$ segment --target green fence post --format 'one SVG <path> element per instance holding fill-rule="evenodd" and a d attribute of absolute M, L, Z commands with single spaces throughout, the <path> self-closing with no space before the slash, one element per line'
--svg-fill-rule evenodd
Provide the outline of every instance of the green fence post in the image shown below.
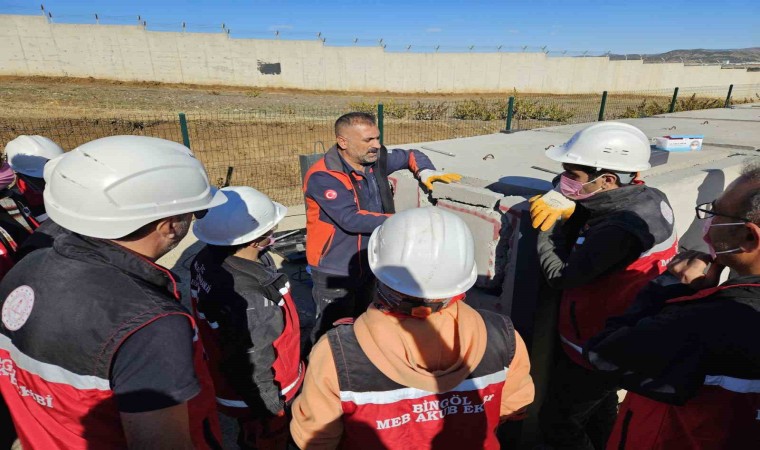
<path fill-rule="evenodd" d="M 733 85 L 732 83 L 729 87 L 728 93 L 726 99 L 724 106 L 725 108 L 729 108 L 730 106 L 731 97 L 732 93 Z"/>
<path fill-rule="evenodd" d="M 377 108 L 377 121 L 380 134 L 380 144 L 383 145 L 384 141 L 384 126 L 383 115 L 384 107 L 382 103 L 378 103 Z"/>
<path fill-rule="evenodd" d="M 670 113 L 674 112 L 677 100 L 679 89 L 678 87 L 675 87 L 670 105 L 668 112 Z"/>
<path fill-rule="evenodd" d="M 514 108 L 514 102 L 515 98 L 514 96 L 510 96 L 508 100 L 508 107 L 506 121 L 506 130 L 507 132 L 511 132 L 512 128 L 512 123 Z"/>
<path fill-rule="evenodd" d="M 190 148 L 190 142 L 187 123 L 186 117 L 184 113 L 179 113 L 179 119 L 182 137 L 183 143 L 186 147 Z"/>
<path fill-rule="evenodd" d="M 607 91 L 603 91 L 603 93 L 598 117 L 598 121 L 605 121 L 604 116 L 607 98 L 608 93 Z"/>

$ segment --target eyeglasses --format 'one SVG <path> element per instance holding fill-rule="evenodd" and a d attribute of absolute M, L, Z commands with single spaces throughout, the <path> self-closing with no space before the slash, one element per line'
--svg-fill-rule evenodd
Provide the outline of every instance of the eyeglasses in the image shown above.
<path fill-rule="evenodd" d="M 714 206 L 715 201 L 705 203 L 695 206 L 696 217 L 699 219 L 708 219 L 712 217 L 717 216 L 738 220 L 749 223 L 753 223 L 750 219 L 728 215 L 723 214 L 715 212 Z"/>

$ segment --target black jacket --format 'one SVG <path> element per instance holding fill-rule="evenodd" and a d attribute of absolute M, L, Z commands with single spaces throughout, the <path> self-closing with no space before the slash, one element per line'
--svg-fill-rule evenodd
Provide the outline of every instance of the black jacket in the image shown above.
<path fill-rule="evenodd" d="M 587 199 L 577 202 L 576 210 L 568 221 L 545 232 L 539 232 L 537 245 L 541 268 L 549 285 L 556 289 L 567 289 L 585 285 L 605 275 L 624 268 L 639 257 L 642 252 L 670 238 L 673 232 L 673 213 L 667 198 L 660 190 L 644 185 L 628 185 L 620 188 L 599 193 Z M 573 250 L 579 236 L 584 238 L 584 244 Z"/>
<path fill-rule="evenodd" d="M 277 272 L 273 260 L 266 253 L 256 262 L 230 255 L 222 249 L 206 246 L 196 256 L 191 267 L 191 288 L 197 299 L 197 308 L 207 322 L 213 323 L 214 341 L 220 354 L 212 354 L 209 363 L 217 366 L 222 379 L 215 377 L 217 396 L 223 398 L 233 392 L 247 404 L 253 414 L 259 417 L 274 415 L 282 411 L 284 405 L 272 366 L 278 356 L 273 343 L 285 330 L 285 317 L 278 303 L 281 297 L 280 291 L 288 281 L 287 276 Z M 279 357 L 294 357 L 300 360 L 300 355 L 279 355 Z"/>
<path fill-rule="evenodd" d="M 718 290 L 703 298 L 681 302 L 665 303 L 670 299 L 696 294 L 693 290 L 679 283 L 671 275 L 663 274 L 640 292 L 631 308 L 622 316 L 609 319 L 605 330 L 589 341 L 584 355 L 595 367 L 618 375 L 624 388 L 661 402 L 683 404 L 696 393 L 708 375 L 721 375 L 745 379 L 760 379 L 760 286 L 730 288 Z M 723 288 L 744 284 L 760 284 L 760 276 L 746 276 L 732 279 L 723 284 Z"/>

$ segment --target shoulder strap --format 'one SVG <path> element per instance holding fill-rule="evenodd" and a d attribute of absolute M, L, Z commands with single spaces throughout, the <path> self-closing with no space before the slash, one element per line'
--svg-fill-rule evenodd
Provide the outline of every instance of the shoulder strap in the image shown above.
<path fill-rule="evenodd" d="M 486 328 L 488 339 L 487 353 L 489 349 L 505 356 L 506 366 L 510 364 L 515 355 L 516 349 L 515 330 L 510 318 L 506 316 L 493 312 L 484 310 L 475 310 L 480 314 L 484 321 Z"/>
<path fill-rule="evenodd" d="M 360 349 L 353 329 L 353 325 L 339 325 L 326 333 L 331 349 L 338 376 L 339 388 L 342 391 L 353 391 L 351 380 L 349 373 L 349 362 L 354 360 L 357 352 L 362 353 Z"/>

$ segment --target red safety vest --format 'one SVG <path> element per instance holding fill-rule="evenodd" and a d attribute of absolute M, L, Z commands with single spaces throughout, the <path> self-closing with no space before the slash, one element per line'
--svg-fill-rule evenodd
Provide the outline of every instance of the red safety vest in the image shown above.
<path fill-rule="evenodd" d="M 743 379 L 725 376 L 707 376 L 704 384 L 693 397 L 680 407 L 656 401 L 632 392 L 628 393 L 621 407 L 612 433 L 607 445 L 607 450 L 733 450 L 758 448 L 760 444 L 760 379 Z M 706 289 L 692 296 L 670 299 L 667 303 L 685 302 L 704 298 L 718 291 L 737 287 L 760 286 L 744 284 Z"/>
<path fill-rule="evenodd" d="M 272 366 L 275 381 L 280 387 L 280 395 L 286 403 L 291 402 L 299 390 L 305 375 L 304 365 L 300 358 L 300 323 L 295 304 L 290 293 L 290 283 L 286 281 L 273 286 L 280 298 L 278 304 L 282 313 L 284 325 L 282 333 L 274 340 L 273 345 L 277 357 Z M 222 360 L 222 354 L 218 323 L 209 321 L 203 313 L 198 310 L 198 292 L 196 288 L 191 288 L 191 296 L 193 313 L 198 319 L 200 333 L 208 359 L 209 370 L 215 386 L 217 404 L 220 411 L 232 417 L 246 417 L 250 415 L 248 406 L 243 399 L 228 383 L 226 377 L 219 367 Z"/>
<path fill-rule="evenodd" d="M 366 450 L 404 448 L 500 449 L 494 430 L 499 426 L 502 391 L 515 350 L 514 331 L 510 320 L 498 314 L 480 311 L 486 325 L 488 341 L 485 353 L 480 363 L 465 380 L 448 392 L 435 393 L 400 385 L 383 374 L 368 358 L 359 345 L 352 325 L 341 325 L 327 333 L 337 371 L 343 415 L 344 434 L 339 448 Z"/>
<path fill-rule="evenodd" d="M 561 298 L 558 323 L 561 342 L 566 353 L 576 363 L 589 369 L 592 367 L 582 358 L 582 349 L 587 340 L 604 330 L 606 319 L 623 314 L 633 302 L 637 293 L 650 281 L 664 272 L 668 263 L 677 253 L 678 242 L 675 229 L 673 229 L 669 237 L 657 243 L 651 248 L 641 254 L 639 258 L 623 269 L 610 273 L 582 286 L 564 290 Z M 582 234 L 576 242 L 576 246 L 583 245 L 584 238 Z"/>
<path fill-rule="evenodd" d="M 113 264 L 134 265 L 131 275 L 160 283 L 143 288 L 143 296 L 136 295 L 121 303 L 118 292 L 107 292 L 102 275 L 109 266 L 96 258 L 88 262 L 69 259 L 60 255 L 62 248 L 27 256 L 7 277 L 3 284 L 2 325 L 0 329 L 0 390 L 12 416 L 22 447 L 26 449 L 103 449 L 127 448 L 119 411 L 109 380 L 111 363 L 123 342 L 136 331 L 162 317 L 176 313 L 187 317 L 196 332 L 193 341 L 194 370 L 201 386 L 200 393 L 188 401 L 189 430 L 195 447 L 202 449 L 220 449 L 221 434 L 215 407 L 212 383 L 206 367 L 194 320 L 180 305 L 176 283 L 169 271 L 143 258 L 145 266 L 114 245 L 104 243 L 96 247 L 81 247 L 112 258 Z M 112 301 L 98 301 L 82 295 L 81 290 L 66 280 L 63 271 L 41 282 L 37 272 L 40 265 L 67 266 L 77 274 L 86 274 L 77 280 L 93 292 L 112 295 Z M 162 287 L 171 287 L 174 299 L 159 291 Z M 72 236 L 69 241 L 86 240 L 91 244 L 97 240 Z M 57 343 L 57 336 L 64 336 L 65 342 Z M 92 272 L 91 284 L 85 277 Z"/>

